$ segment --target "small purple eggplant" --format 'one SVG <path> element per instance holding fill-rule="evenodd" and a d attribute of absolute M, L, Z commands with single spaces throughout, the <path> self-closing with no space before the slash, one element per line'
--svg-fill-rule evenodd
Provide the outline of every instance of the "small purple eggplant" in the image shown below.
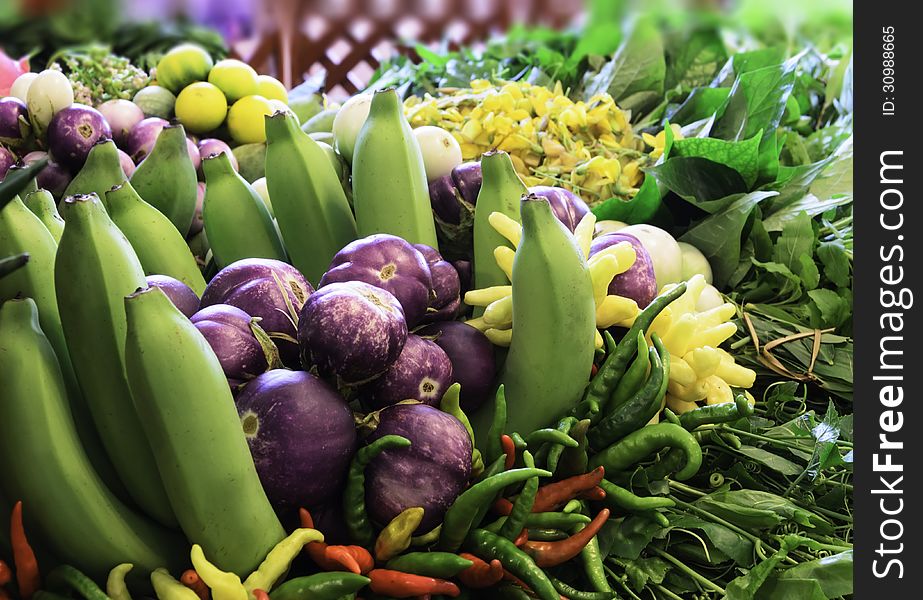
<path fill-rule="evenodd" d="M 399 356 L 385 373 L 368 384 L 363 390 L 363 396 L 367 404 L 374 409 L 380 409 L 408 399 L 416 400 L 434 407 L 438 407 L 443 395 L 452 382 L 452 364 L 446 352 L 439 345 L 410 333 Z"/>
<path fill-rule="evenodd" d="M 473 414 L 491 395 L 494 390 L 496 373 L 494 347 L 484 333 L 464 323 L 457 321 L 446 321 L 429 325 L 417 331 L 418 335 L 431 340 L 445 352 L 452 364 L 452 382 L 461 384 L 460 405 L 467 414 Z"/>
<path fill-rule="evenodd" d="M 529 188 L 529 193 L 547 199 L 556 217 L 573 232 L 583 217 L 589 212 L 589 208 L 585 202 L 572 192 L 564 188 L 545 186 L 534 186 Z"/>
<path fill-rule="evenodd" d="M 92 147 L 99 141 L 112 138 L 112 131 L 102 114 L 94 108 L 80 104 L 76 103 L 55 113 L 48 127 L 47 134 L 49 151 L 56 161 L 76 172 L 83 166 Z"/>
<path fill-rule="evenodd" d="M 225 304 L 217 304 L 203 308 L 190 317 L 191 321 L 204 336 L 215 353 L 219 361 L 232 389 L 256 377 L 270 368 L 280 367 L 277 349 L 271 340 L 258 324 L 258 319 L 254 319 L 239 308 Z"/>
<path fill-rule="evenodd" d="M 652 260 L 649 254 L 640 241 L 634 236 L 617 232 L 610 232 L 594 238 L 591 244 L 589 253 L 590 257 L 607 248 L 628 241 L 636 252 L 636 260 L 628 270 L 615 276 L 609 286 L 607 293 L 626 297 L 634 300 L 640 308 L 646 307 L 655 297 L 658 289 Z"/>
<path fill-rule="evenodd" d="M 200 300 L 193 290 L 186 284 L 172 277 L 164 275 L 150 275 L 145 278 L 148 286 L 160 288 L 176 307 L 187 317 L 191 318 L 199 309 Z"/>
<path fill-rule="evenodd" d="M 413 245 L 424 257 L 429 267 L 432 278 L 432 288 L 433 292 L 428 309 L 422 320 L 423 324 L 447 320 L 452 320 L 457 317 L 461 308 L 461 301 L 460 292 L 461 286 L 458 272 L 452 264 L 444 260 L 440 253 L 431 247 L 423 244 Z"/>

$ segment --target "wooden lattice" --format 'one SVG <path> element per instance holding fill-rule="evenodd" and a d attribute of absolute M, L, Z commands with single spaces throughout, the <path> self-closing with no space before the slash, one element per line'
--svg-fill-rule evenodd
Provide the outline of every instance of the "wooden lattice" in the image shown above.
<path fill-rule="evenodd" d="M 257 39 L 234 47 L 235 53 L 261 72 L 276 75 L 289 87 L 321 68 L 326 71 L 327 90 L 334 96 L 354 94 L 364 87 L 373 71 L 380 65 L 380 59 L 396 51 L 413 55 L 412 48 L 401 43 L 404 39 L 432 43 L 447 39 L 456 46 L 484 40 L 518 22 L 559 27 L 570 23 L 582 8 L 583 0 L 263 0 L 266 21 Z"/>

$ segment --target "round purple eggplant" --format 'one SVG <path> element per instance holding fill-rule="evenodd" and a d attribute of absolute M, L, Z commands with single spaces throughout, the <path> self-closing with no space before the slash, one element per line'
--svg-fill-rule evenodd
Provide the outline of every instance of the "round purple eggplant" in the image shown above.
<path fill-rule="evenodd" d="M 472 277 L 472 262 L 469 260 L 456 260 L 451 263 L 458 274 L 460 283 L 460 297 L 464 297 L 464 294 L 471 289 Z"/>
<path fill-rule="evenodd" d="M 55 113 L 48 127 L 47 134 L 49 151 L 57 162 L 76 172 L 83 166 L 91 149 L 98 141 L 112 138 L 111 128 L 101 113 L 94 108 L 74 102 L 74 104 Z"/>
<path fill-rule="evenodd" d="M 125 143 L 125 150 L 136 164 L 140 163 L 150 152 L 153 148 L 157 138 L 164 127 L 169 125 L 167 120 L 156 117 L 150 117 L 140 121 L 132 128 L 127 137 Z"/>
<path fill-rule="evenodd" d="M 638 239 L 632 235 L 616 232 L 612 232 L 593 238 L 589 253 L 590 257 L 606 248 L 628 241 L 636 252 L 636 260 L 628 270 L 615 276 L 609 286 L 607 293 L 626 297 L 634 300 L 640 308 L 646 307 L 656 296 L 658 290 L 652 260 L 649 254 Z"/>
<path fill-rule="evenodd" d="M 272 505 L 281 513 L 303 507 L 315 507 L 338 497 L 356 447 L 356 434 L 352 412 L 346 402 L 332 386 L 308 372 L 277 369 L 265 372 L 247 384 L 237 397 L 236 402 L 242 424 L 261 483 Z"/>
<path fill-rule="evenodd" d="M 49 191 L 56 199 L 60 199 L 72 179 L 71 173 L 52 159 L 50 157 L 47 166 L 36 176 L 36 182 L 38 187 Z M 23 164 L 28 165 L 32 163 L 48 156 L 47 152 L 39 151 L 34 151 L 23 157 Z"/>
<path fill-rule="evenodd" d="M 193 290 L 186 284 L 172 277 L 164 275 L 150 275 L 145 278 L 148 286 L 160 288 L 176 307 L 187 317 L 192 317 L 199 309 L 200 300 Z"/>
<path fill-rule="evenodd" d="M 369 442 L 389 434 L 404 436 L 411 441 L 411 447 L 387 450 L 371 461 L 366 470 L 366 501 L 370 516 L 376 522 L 384 526 L 406 508 L 420 507 L 424 508 L 424 516 L 416 534 L 428 532 L 441 523 L 445 512 L 465 487 L 471 474 L 471 461 L 472 445 L 464 426 L 453 416 L 425 404 L 398 404 L 382 410 L 379 415 L 379 425 L 369 437 Z"/>
<path fill-rule="evenodd" d="M 300 272 L 289 264 L 274 259 L 250 258 L 234 262 L 223 269 L 210 281 L 203 294 L 201 303 L 202 307 L 218 304 L 229 304 L 239 308 L 249 315 L 261 318 L 260 325 L 278 346 L 280 357 L 285 365 L 296 369 L 299 365 L 298 345 L 293 341 L 297 334 L 298 315 L 308 298 L 315 291 Z"/>
<path fill-rule="evenodd" d="M 490 398 L 494 388 L 496 374 L 494 346 L 482 332 L 464 323 L 457 321 L 446 321 L 429 325 L 416 332 L 421 336 L 434 342 L 445 352 L 452 364 L 452 382 L 461 384 L 460 405 L 467 414 L 472 414 Z"/>
<path fill-rule="evenodd" d="M 413 245 L 399 237 L 387 234 L 376 234 L 350 242 L 335 255 L 329 268 L 320 281 L 319 288 L 335 282 L 360 281 L 384 289 L 395 296 L 401 304 L 408 328 L 412 328 L 418 324 L 426 313 L 432 291 L 432 276 L 425 258 Z"/>
<path fill-rule="evenodd" d="M 438 407 L 445 391 L 452 383 L 452 364 L 446 352 L 437 344 L 413 334 L 409 334 L 401 352 L 396 360 L 385 373 L 368 384 L 363 390 L 363 397 L 366 404 L 373 409 L 380 409 L 405 400 L 416 400 L 434 407 Z"/>
<path fill-rule="evenodd" d="M 4 178 L 9 169 L 17 163 L 16 156 L 8 149 L 3 146 L 0 146 L 0 181 Z"/>
<path fill-rule="evenodd" d="M 413 245 L 424 257 L 429 267 L 432 278 L 432 292 L 429 306 L 422 320 L 423 324 L 446 320 L 451 320 L 457 317 L 461 308 L 461 299 L 460 294 L 461 286 L 458 272 L 452 264 L 444 260 L 440 253 L 431 247 L 423 244 Z"/>
<path fill-rule="evenodd" d="M 589 208 L 585 202 L 572 192 L 564 188 L 545 186 L 534 186 L 529 188 L 529 193 L 547 199 L 550 204 L 555 215 L 572 233 L 583 217 L 589 212 Z"/>
<path fill-rule="evenodd" d="M 27 140 L 31 132 L 31 128 L 27 106 L 22 100 L 14 97 L 2 97 L 0 101 L 0 143 L 13 147 L 17 147 Z"/>
<path fill-rule="evenodd" d="M 113 138 L 120 148 L 124 146 L 129 134 L 134 127 L 136 125 L 145 118 L 144 114 L 141 108 L 132 101 L 124 99 L 111 99 L 99 105 L 98 110 L 104 117 L 109 124 L 112 130 Z"/>
<path fill-rule="evenodd" d="M 189 318 L 206 339 L 218 358 L 230 386 L 234 388 L 266 371 L 270 365 L 268 353 L 276 353 L 275 346 L 263 348 L 264 343 L 268 346 L 272 343 L 259 328 L 252 317 L 237 307 L 224 304 L 217 304 L 203 308 Z M 261 332 L 264 338 L 262 344 L 255 331 Z"/>
<path fill-rule="evenodd" d="M 482 173 L 479 161 L 474 161 L 461 164 L 455 167 L 450 174 L 435 179 L 429 185 L 430 198 L 432 207 L 436 215 L 445 225 L 460 225 L 464 220 L 469 219 L 475 205 L 482 183 Z"/>
<path fill-rule="evenodd" d="M 299 316 L 297 337 L 302 351 L 302 361 L 305 367 L 316 366 L 323 376 L 335 375 L 348 384 L 362 383 L 385 372 L 398 358 L 408 337 L 408 330 L 402 307 L 396 298 L 386 290 L 358 281 L 332 283 L 319 289 L 308 298 Z"/>

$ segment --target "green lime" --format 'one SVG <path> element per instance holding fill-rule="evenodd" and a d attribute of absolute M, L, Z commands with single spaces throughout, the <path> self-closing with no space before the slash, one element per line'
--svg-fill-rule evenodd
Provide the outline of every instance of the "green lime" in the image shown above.
<path fill-rule="evenodd" d="M 266 138 L 265 131 L 265 116 L 272 115 L 275 111 L 269 100 L 259 95 L 248 95 L 233 104 L 228 114 L 228 128 L 232 137 L 237 143 L 242 144 L 265 142 Z"/>
<path fill-rule="evenodd" d="M 170 50 L 162 57 L 157 66 L 156 73 L 157 84 L 162 86 L 175 93 L 193 82 L 206 80 L 213 65 L 212 59 L 208 52 L 198 45 L 186 43 L 177 46 Z"/>
<path fill-rule="evenodd" d="M 226 59 L 217 62 L 208 74 L 208 82 L 218 86 L 231 104 L 247 95 L 258 94 L 257 73 L 251 66 L 239 60 L 233 59 Z"/>
<path fill-rule="evenodd" d="M 187 130 L 199 134 L 209 132 L 217 128 L 223 123 L 228 112 L 227 100 L 221 90 L 215 85 L 205 82 L 198 82 L 185 87 L 178 95 L 175 106 L 175 112 L 176 116 Z"/>
<path fill-rule="evenodd" d="M 288 97 L 286 89 L 282 83 L 273 77 L 266 75 L 258 75 L 257 80 L 258 89 L 256 93 L 270 100 L 278 100 L 284 103 L 288 104 Z"/>

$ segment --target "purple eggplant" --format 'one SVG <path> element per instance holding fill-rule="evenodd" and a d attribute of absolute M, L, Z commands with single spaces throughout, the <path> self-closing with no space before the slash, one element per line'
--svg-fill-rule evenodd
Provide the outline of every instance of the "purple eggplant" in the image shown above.
<path fill-rule="evenodd" d="M 389 434 L 404 436 L 411 441 L 411 447 L 386 450 L 370 462 L 366 470 L 366 501 L 370 517 L 380 525 L 385 525 L 406 508 L 419 507 L 424 508 L 424 518 L 415 533 L 419 534 L 430 531 L 442 522 L 445 512 L 465 487 L 470 477 L 472 445 L 464 426 L 453 416 L 425 404 L 398 404 L 382 410 L 379 415 L 379 425 L 369 437 L 369 442 Z"/>
<path fill-rule="evenodd" d="M 2 97 L 0 101 L 0 143 L 13 147 L 17 147 L 27 140 L 31 132 L 31 128 L 27 106 L 22 100 L 14 97 Z"/>
<path fill-rule="evenodd" d="M 422 320 L 423 324 L 446 320 L 452 320 L 457 317 L 461 308 L 461 298 L 460 294 L 461 286 L 458 272 L 452 264 L 444 260 L 439 252 L 431 247 L 423 244 L 413 245 L 424 257 L 429 267 L 432 278 L 432 293 L 428 309 Z"/>
<path fill-rule="evenodd" d="M 270 366 L 270 360 L 274 363 L 278 361 L 277 351 L 273 343 L 252 317 L 237 307 L 225 304 L 216 304 L 201 309 L 189 318 L 206 339 L 218 358 L 230 386 L 234 388 L 266 371 Z"/>
<path fill-rule="evenodd" d="M 285 365 L 294 368 L 299 366 L 298 344 L 293 341 L 297 334 L 298 313 L 314 290 L 300 272 L 289 264 L 277 260 L 257 258 L 239 260 L 225 267 L 210 281 L 203 294 L 201 303 L 202 307 L 218 304 L 229 304 L 239 308 L 249 315 L 261 318 L 260 325 L 278 346 L 281 359 Z"/>
<path fill-rule="evenodd" d="M 657 293 L 657 285 L 652 260 L 650 255 L 637 238 L 631 235 L 617 232 L 611 232 L 594 238 L 591 244 L 589 253 L 590 257 L 607 248 L 622 242 L 630 242 L 636 253 L 636 260 L 628 270 L 615 276 L 609 286 L 608 293 L 633 299 L 639 307 L 644 308 L 653 300 Z"/>
<path fill-rule="evenodd" d="M 17 163 L 16 156 L 8 149 L 3 146 L 0 146 L 0 181 L 5 177 L 8 170 Z"/>
<path fill-rule="evenodd" d="M 470 219 L 482 184 L 482 176 L 480 163 L 475 161 L 460 164 L 454 168 L 450 174 L 436 179 L 429 184 L 430 200 L 434 211 L 439 220 L 448 225 L 460 225 L 466 220 Z"/>
<path fill-rule="evenodd" d="M 408 328 L 412 328 L 418 324 L 426 313 L 432 291 L 432 276 L 425 258 L 413 245 L 399 237 L 387 234 L 376 234 L 350 242 L 334 256 L 330 266 L 319 282 L 319 288 L 335 282 L 360 281 L 383 289 L 394 295 L 401 304 Z"/>
<path fill-rule="evenodd" d="M 494 346 L 482 332 L 464 323 L 457 321 L 446 321 L 429 325 L 417 331 L 418 335 L 431 340 L 445 351 L 452 365 L 452 381 L 461 384 L 460 405 L 467 414 L 473 414 L 491 395 L 495 386 L 496 369 L 495 365 Z"/>
<path fill-rule="evenodd" d="M 469 260 L 456 260 L 451 263 L 458 274 L 460 283 L 460 297 L 464 297 L 464 294 L 471 289 L 472 277 L 472 262 Z"/>
<path fill-rule="evenodd" d="M 583 217 L 589 212 L 589 208 L 585 202 L 572 192 L 564 188 L 545 186 L 534 186 L 529 188 L 529 193 L 539 196 L 548 200 L 556 217 L 573 232 Z"/>
<path fill-rule="evenodd" d="M 94 108 L 81 104 L 76 103 L 57 112 L 51 120 L 47 131 L 48 145 L 50 153 L 57 162 L 76 172 L 83 166 L 91 149 L 98 141 L 112 138 L 112 131 L 102 114 Z"/>
<path fill-rule="evenodd" d="M 277 369 L 265 372 L 247 384 L 236 398 L 237 407 L 258 475 L 268 498 L 278 512 L 282 513 L 302 507 L 315 507 L 338 498 L 356 446 L 356 433 L 352 413 L 346 401 L 330 385 L 308 372 Z"/>
<path fill-rule="evenodd" d="M 365 386 L 363 390 L 363 399 L 368 406 L 374 409 L 380 409 L 405 400 L 416 400 L 428 405 L 438 407 L 445 391 L 452 383 L 452 364 L 446 352 L 437 344 L 410 333 L 399 356 L 386 372 Z"/>
<path fill-rule="evenodd" d="M 396 298 L 386 290 L 358 281 L 330 283 L 309 296 L 299 316 L 297 337 L 302 351 L 302 361 L 305 367 L 316 366 L 323 376 L 335 375 L 348 384 L 362 383 L 385 372 L 398 358 L 408 337 L 408 330 L 402 307 Z"/>
<path fill-rule="evenodd" d="M 127 136 L 124 149 L 136 164 L 140 163 L 150 152 L 153 148 L 159 135 L 163 128 L 170 124 L 167 120 L 156 117 L 149 117 L 138 122 L 131 130 Z"/>
<path fill-rule="evenodd" d="M 148 286 L 160 288 L 176 307 L 187 317 L 192 317 L 199 309 L 200 300 L 193 290 L 186 284 L 172 277 L 164 275 L 150 275 L 145 278 Z"/>
<path fill-rule="evenodd" d="M 71 173 L 53 160 L 49 158 L 47 165 L 36 177 L 36 182 L 38 187 L 49 191 L 56 199 L 60 199 L 72 179 Z M 23 157 L 23 164 L 28 165 L 32 163 L 48 156 L 46 152 L 40 151 L 34 151 Z"/>
<path fill-rule="evenodd" d="M 101 104 L 97 107 L 99 111 L 104 117 L 111 127 L 114 140 L 120 148 L 124 147 L 131 130 L 141 121 L 145 118 L 144 114 L 141 108 L 132 101 L 124 99 L 111 99 Z"/>

